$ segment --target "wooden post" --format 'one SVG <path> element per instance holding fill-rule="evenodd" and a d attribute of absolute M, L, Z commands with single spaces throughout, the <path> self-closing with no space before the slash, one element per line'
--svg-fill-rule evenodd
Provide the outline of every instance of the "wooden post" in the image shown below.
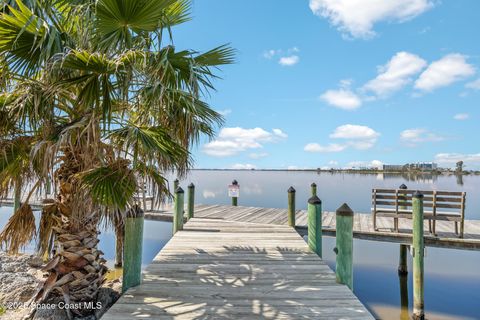
<path fill-rule="evenodd" d="M 295 200 L 296 190 L 295 190 L 292 185 L 288 190 L 288 225 L 292 227 L 295 227 L 296 222 L 295 221 L 295 210 L 296 212 L 295 204 Z"/>
<path fill-rule="evenodd" d="M 312 196 L 308 201 L 308 244 L 311 250 L 315 252 L 320 257 L 322 257 L 322 201 L 316 196 Z"/>
<path fill-rule="evenodd" d="M 341 207 L 336 210 L 336 246 L 335 250 L 336 256 L 336 279 L 337 283 L 346 284 L 353 292 L 353 222 L 354 214 L 350 207 L 345 202 Z"/>
<path fill-rule="evenodd" d="M 177 179 L 175 179 L 173 183 L 173 192 L 175 193 L 179 186 L 179 180 Z"/>
<path fill-rule="evenodd" d="M 408 249 L 408 245 L 402 244 L 400 244 L 398 272 L 399 275 L 406 275 L 408 274 L 407 253 Z M 400 194 L 399 197 L 399 209 L 406 209 L 406 195 L 404 194 Z M 399 188 L 399 189 L 404 190 L 408 189 L 406 185 L 402 184 Z"/>
<path fill-rule="evenodd" d="M 142 249 L 143 237 L 144 213 L 140 207 L 136 206 L 128 211 L 125 218 L 125 234 L 123 254 L 124 254 L 123 273 L 123 279 L 122 292 L 124 292 L 130 288 L 139 285 L 141 282 Z"/>
<path fill-rule="evenodd" d="M 408 277 L 405 273 L 405 275 L 399 275 L 400 298 L 400 304 L 401 308 L 400 313 L 400 320 L 406 320 L 410 318 L 409 313 L 409 305 L 408 284 Z"/>
<path fill-rule="evenodd" d="M 21 179 L 16 179 L 14 185 L 14 205 L 13 212 L 16 212 L 21 206 L 21 198 L 22 184 Z"/>
<path fill-rule="evenodd" d="M 173 235 L 178 231 L 183 230 L 183 226 L 184 206 L 184 190 L 180 187 L 178 187 L 175 192 L 174 210 L 173 225 Z"/>
<path fill-rule="evenodd" d="M 238 197 L 233 197 L 231 198 L 232 200 L 232 206 L 238 206 Z M 237 180 L 233 180 L 232 183 L 232 185 L 238 185 L 238 181 Z"/>
<path fill-rule="evenodd" d="M 195 187 L 193 183 L 191 183 L 188 187 L 188 200 L 187 213 L 188 219 L 190 219 L 194 217 L 194 203 L 195 191 Z"/>
<path fill-rule="evenodd" d="M 412 246 L 413 254 L 413 293 L 414 299 L 413 310 L 413 314 L 412 318 L 416 320 L 422 320 L 425 318 L 424 311 L 424 222 L 423 215 L 424 217 L 423 204 L 423 195 L 418 191 L 414 193 L 412 200 L 413 236 Z"/>
<path fill-rule="evenodd" d="M 317 196 L 317 187 L 316 183 L 312 183 L 311 186 L 311 194 L 312 198 L 313 196 Z"/>

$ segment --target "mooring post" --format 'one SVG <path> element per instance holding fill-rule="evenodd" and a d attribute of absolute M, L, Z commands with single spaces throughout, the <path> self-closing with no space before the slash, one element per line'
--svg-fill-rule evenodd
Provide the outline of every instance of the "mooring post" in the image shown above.
<path fill-rule="evenodd" d="M 413 320 L 422 320 L 425 318 L 424 313 L 424 222 L 423 199 L 423 194 L 417 191 L 413 195 L 412 201 L 413 235 L 412 247 L 413 253 L 413 294 L 414 298 L 413 311 Z"/>
<path fill-rule="evenodd" d="M 238 197 L 236 196 L 232 196 L 231 199 L 232 203 L 232 206 L 238 206 Z M 233 180 L 232 183 L 233 186 L 238 186 L 238 182 L 237 180 Z"/>
<path fill-rule="evenodd" d="M 311 194 L 312 198 L 313 196 L 317 196 L 317 187 L 316 183 L 312 183 L 311 186 Z"/>
<path fill-rule="evenodd" d="M 192 183 L 188 185 L 188 196 L 187 215 L 188 219 L 190 219 L 194 217 L 194 203 L 195 191 L 195 187 L 193 183 Z"/>
<path fill-rule="evenodd" d="M 179 182 L 178 178 L 176 178 L 173 183 L 173 192 L 175 193 L 179 186 Z"/>
<path fill-rule="evenodd" d="M 124 292 L 130 288 L 139 285 L 141 282 L 142 249 L 144 218 L 144 212 L 140 207 L 136 206 L 127 211 L 125 219 L 125 227 L 124 231 L 125 233 L 123 253 L 123 277 L 122 292 Z"/>
<path fill-rule="evenodd" d="M 174 207 L 173 226 L 173 230 L 172 234 L 174 235 L 177 231 L 183 230 L 184 205 L 184 190 L 180 187 L 178 187 L 175 192 Z"/>
<path fill-rule="evenodd" d="M 336 254 L 336 279 L 337 283 L 344 284 L 348 286 L 353 292 L 353 224 L 354 214 L 350 207 L 345 202 L 341 207 L 336 210 L 336 246 L 334 250 Z"/>
<path fill-rule="evenodd" d="M 292 185 L 288 190 L 288 225 L 292 227 L 295 227 L 296 222 L 295 221 L 295 210 L 296 212 L 295 204 L 295 200 L 296 190 L 295 190 Z"/>
<path fill-rule="evenodd" d="M 312 196 L 308 201 L 308 244 L 311 250 L 315 252 L 320 257 L 322 257 L 322 203 L 320 199 L 316 196 Z"/>
<path fill-rule="evenodd" d="M 401 275 L 406 275 L 408 274 L 407 253 L 408 249 L 408 245 L 402 244 L 400 244 L 399 262 L 398 269 L 398 274 Z M 404 210 L 407 208 L 406 205 L 407 199 L 406 194 L 404 194 L 400 193 L 398 197 L 399 199 L 399 209 Z M 406 185 L 402 184 L 403 185 L 400 185 L 399 189 L 404 190 L 408 189 Z"/>

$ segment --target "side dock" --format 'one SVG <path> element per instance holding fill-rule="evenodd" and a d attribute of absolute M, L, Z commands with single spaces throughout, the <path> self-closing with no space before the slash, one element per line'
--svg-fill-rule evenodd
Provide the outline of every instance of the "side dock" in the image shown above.
<path fill-rule="evenodd" d="M 195 205 L 195 216 L 201 218 L 221 219 L 231 221 L 279 225 L 288 225 L 288 214 L 287 209 L 282 209 L 251 207 L 234 207 L 226 205 Z M 394 224 L 392 218 L 379 217 L 377 222 L 379 231 L 374 231 L 372 214 L 355 213 L 354 217 L 353 234 L 354 238 L 367 240 L 411 244 L 412 238 L 412 220 L 404 219 L 399 219 L 399 232 L 394 232 Z M 445 221 L 438 222 L 436 237 L 428 233 L 428 222 L 425 222 L 425 246 L 471 250 L 480 250 L 480 220 L 465 220 L 465 233 L 464 238 L 459 238 L 452 230 L 451 222 Z M 324 212 L 322 218 L 322 227 L 323 235 L 330 236 L 335 236 L 336 230 L 335 212 Z M 307 210 L 296 210 L 296 229 L 302 235 L 307 235 Z M 145 213 L 145 219 L 172 221 L 172 213 L 169 209 L 165 211 L 150 211 Z"/>

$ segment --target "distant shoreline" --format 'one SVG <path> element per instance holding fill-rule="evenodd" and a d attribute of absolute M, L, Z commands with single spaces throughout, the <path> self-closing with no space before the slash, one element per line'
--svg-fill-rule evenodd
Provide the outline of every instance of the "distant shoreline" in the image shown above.
<path fill-rule="evenodd" d="M 272 168 L 268 169 L 240 169 L 218 168 L 195 168 L 189 170 L 194 171 L 246 171 L 250 172 L 254 171 L 283 172 L 296 172 L 339 173 L 371 174 L 395 174 L 400 175 L 404 174 L 415 175 L 434 175 L 438 176 L 443 175 L 447 176 L 454 175 L 480 175 L 480 171 L 465 171 L 458 173 L 452 170 L 423 171 L 390 171 L 367 169 L 276 169 Z"/>

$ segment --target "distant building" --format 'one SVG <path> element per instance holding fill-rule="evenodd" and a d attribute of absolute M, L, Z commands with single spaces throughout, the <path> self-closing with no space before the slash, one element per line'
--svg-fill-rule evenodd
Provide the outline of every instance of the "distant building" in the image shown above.
<path fill-rule="evenodd" d="M 410 170 L 429 171 L 433 171 L 438 169 L 438 165 L 436 163 L 432 162 L 421 162 L 417 163 L 414 163 L 402 165 L 383 165 L 383 171 L 386 172 L 394 172 Z"/>
<path fill-rule="evenodd" d="M 383 167 L 383 171 L 386 172 L 395 172 L 402 171 L 406 168 L 405 167 L 404 165 L 388 165 L 384 164 Z"/>
<path fill-rule="evenodd" d="M 432 162 L 420 162 L 422 163 L 409 164 L 409 168 L 423 171 L 432 171 L 437 169 L 438 167 L 436 163 Z"/>

